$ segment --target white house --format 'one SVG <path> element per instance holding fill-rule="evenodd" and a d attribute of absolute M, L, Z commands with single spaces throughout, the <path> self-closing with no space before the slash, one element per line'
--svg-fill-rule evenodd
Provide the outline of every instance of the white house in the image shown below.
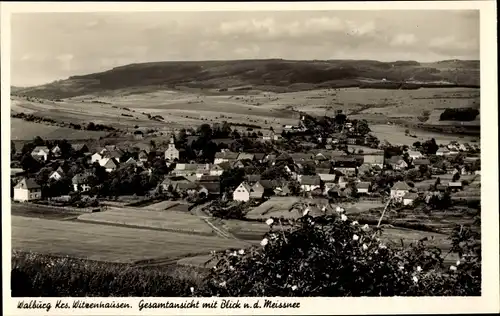
<path fill-rule="evenodd" d="M 51 149 L 52 156 L 53 155 L 55 157 L 60 157 L 62 153 L 62 151 L 58 145 L 57 145 L 55 146 Z"/>
<path fill-rule="evenodd" d="M 210 168 L 209 175 L 214 176 L 221 176 L 224 171 L 224 170 L 221 166 L 217 165 L 212 165 Z"/>
<path fill-rule="evenodd" d="M 172 136 L 169 143 L 168 146 L 168 147 L 165 151 L 165 159 L 170 161 L 174 161 L 176 158 L 178 161 L 179 157 L 179 151 L 175 146 L 174 140 Z"/>
<path fill-rule="evenodd" d="M 53 172 L 52 173 L 49 177 L 49 179 L 53 179 L 57 181 L 61 179 L 64 175 L 64 174 L 63 170 L 59 167 L 58 169 Z"/>
<path fill-rule="evenodd" d="M 90 186 L 87 181 L 88 176 L 87 175 L 77 174 L 72 178 L 73 190 L 76 192 L 80 191 L 84 192 L 89 191 L 91 187 Z"/>
<path fill-rule="evenodd" d="M 360 194 L 369 194 L 370 192 L 371 187 L 371 183 L 369 182 L 360 182 L 356 184 L 357 192 Z"/>
<path fill-rule="evenodd" d="M 439 156 L 446 156 L 450 155 L 450 151 L 449 149 L 445 147 L 443 147 L 439 148 L 436 152 L 436 155 Z"/>
<path fill-rule="evenodd" d="M 408 167 L 408 165 L 405 161 L 401 156 L 394 156 L 389 159 L 389 164 L 392 166 L 393 170 L 402 170 Z"/>
<path fill-rule="evenodd" d="M 390 196 L 396 200 L 399 201 L 401 201 L 403 197 L 404 196 L 409 192 L 410 188 L 405 182 L 398 181 L 400 182 L 395 183 L 391 189 Z"/>
<path fill-rule="evenodd" d="M 244 182 L 243 182 L 234 190 L 233 195 L 233 200 L 236 201 L 243 201 L 245 202 L 250 200 L 251 187 L 248 183 Z"/>
<path fill-rule="evenodd" d="M 299 180 L 300 186 L 302 191 L 306 192 L 310 192 L 320 188 L 321 186 L 321 180 L 319 176 L 314 176 L 300 175 Z"/>
<path fill-rule="evenodd" d="M 99 153 L 94 153 L 91 157 L 91 162 L 92 164 L 96 162 L 98 162 L 103 159 L 103 155 Z"/>
<path fill-rule="evenodd" d="M 423 158 L 423 156 L 421 152 L 417 151 L 409 150 L 408 153 L 408 155 L 412 160 L 417 159 Z"/>
<path fill-rule="evenodd" d="M 114 158 L 104 158 L 100 160 L 99 163 L 102 167 L 104 167 L 107 172 L 111 172 L 117 169 L 118 165 Z"/>
<path fill-rule="evenodd" d="M 36 146 L 32 152 L 31 154 L 34 158 L 39 159 L 46 161 L 47 161 L 49 156 L 50 150 L 45 146 Z"/>
<path fill-rule="evenodd" d="M 403 205 L 412 205 L 415 200 L 416 199 L 418 198 L 418 194 L 417 193 L 409 192 L 403 196 Z"/>
<path fill-rule="evenodd" d="M 23 178 L 14 188 L 14 195 L 13 199 L 16 201 L 20 201 L 23 202 L 41 199 L 42 195 L 41 192 L 41 188 L 33 179 L 29 179 Z"/>

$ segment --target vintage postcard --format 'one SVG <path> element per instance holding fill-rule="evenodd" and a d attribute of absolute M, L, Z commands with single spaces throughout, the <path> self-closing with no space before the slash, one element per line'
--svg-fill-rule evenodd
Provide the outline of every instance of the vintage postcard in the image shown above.
<path fill-rule="evenodd" d="M 455 313 L 499 311 L 497 84 L 495 1 L 415 2 L 241 3 L 1 3 L 2 212 L 4 315 L 187 315 Z"/>

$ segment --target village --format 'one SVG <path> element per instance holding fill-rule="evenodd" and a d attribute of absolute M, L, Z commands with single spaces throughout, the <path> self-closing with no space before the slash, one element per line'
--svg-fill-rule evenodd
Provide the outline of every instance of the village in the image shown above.
<path fill-rule="evenodd" d="M 214 217 L 265 220 L 265 216 L 251 218 L 252 210 L 261 206 L 291 201 L 306 200 L 320 214 L 340 203 L 348 202 L 352 204 L 367 202 L 375 205 L 388 202 L 398 207 L 413 207 L 423 205 L 428 208 L 447 208 L 453 200 L 467 203 L 467 198 L 478 199 L 480 192 L 480 148 L 478 144 L 451 142 L 446 146 L 438 146 L 433 139 L 422 143 L 416 142 L 411 146 L 393 146 L 372 136 L 367 121 L 350 120 L 340 110 L 335 117 L 316 118 L 302 113 L 296 126 L 284 126 L 281 133 L 270 130 L 257 132 L 232 130 L 230 124 L 203 124 L 197 129 L 174 131 L 161 145 L 143 140 L 130 145 L 71 143 L 64 141 L 45 141 L 38 137 L 32 142 L 25 144 L 20 152 L 12 150 L 11 191 L 13 201 L 54 207 L 71 207 L 104 212 L 107 204 L 125 199 L 133 205 L 147 205 L 167 200 L 185 202 L 192 206 L 203 205 L 206 212 Z M 223 213 L 229 208 L 239 207 L 240 212 Z"/>

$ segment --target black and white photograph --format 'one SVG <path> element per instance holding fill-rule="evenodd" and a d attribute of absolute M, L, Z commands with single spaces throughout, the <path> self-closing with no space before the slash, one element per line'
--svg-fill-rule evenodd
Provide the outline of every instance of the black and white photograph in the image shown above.
<path fill-rule="evenodd" d="M 2 122 L 10 126 L 10 140 L 2 139 L 2 158 L 10 167 L 10 200 L 2 213 L 10 213 L 10 295 L 14 298 L 170 297 L 185 298 L 228 297 L 373 297 L 484 296 L 482 207 L 498 219 L 498 209 L 483 204 L 485 192 L 481 185 L 483 151 L 497 147 L 494 135 L 481 134 L 481 120 L 497 114 L 497 101 L 486 103 L 482 90 L 487 82 L 482 80 L 480 9 L 472 9 L 254 10 L 250 4 L 240 10 L 45 12 L 12 12 L 10 16 L 9 91 L 9 104 L 2 104 Z M 261 300 L 262 308 L 292 308 L 291 303 Z M 17 312 L 36 307 L 38 300 L 19 300 Z M 143 303 L 143 310 L 166 307 L 169 303 Z"/>

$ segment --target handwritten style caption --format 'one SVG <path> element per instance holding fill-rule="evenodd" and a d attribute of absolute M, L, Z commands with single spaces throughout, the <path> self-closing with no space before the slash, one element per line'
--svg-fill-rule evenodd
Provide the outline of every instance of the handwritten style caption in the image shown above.
<path fill-rule="evenodd" d="M 76 300 L 65 300 L 61 299 L 54 302 L 47 301 L 41 300 L 22 300 L 17 302 L 17 309 L 22 310 L 42 310 L 46 312 L 53 310 L 86 309 L 135 309 L 139 311 L 144 311 L 154 309 L 253 309 L 268 308 L 275 309 L 300 308 L 300 302 L 283 301 L 271 299 L 258 299 L 241 301 L 237 299 L 222 299 L 204 300 L 202 301 L 195 299 L 181 301 L 177 300 L 173 301 L 152 300 L 140 299 L 137 303 L 110 301 L 88 301 L 80 299 Z"/>

